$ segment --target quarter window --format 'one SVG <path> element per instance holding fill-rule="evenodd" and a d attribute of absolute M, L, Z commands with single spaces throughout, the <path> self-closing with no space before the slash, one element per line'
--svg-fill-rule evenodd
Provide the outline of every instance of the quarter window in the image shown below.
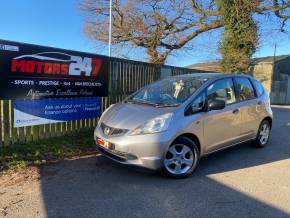
<path fill-rule="evenodd" d="M 186 115 L 194 114 L 195 113 L 199 112 L 203 110 L 205 106 L 205 93 L 203 93 L 199 95 L 191 104 L 186 113 Z"/>
<path fill-rule="evenodd" d="M 254 89 L 249 79 L 245 78 L 236 78 L 237 87 L 237 91 L 239 96 L 239 99 L 242 101 L 251 99 L 255 98 L 255 94 Z"/>
<path fill-rule="evenodd" d="M 258 96 L 259 98 L 264 92 L 264 88 L 262 84 L 258 80 L 254 79 L 252 80 L 253 82 Z"/>
<path fill-rule="evenodd" d="M 207 88 L 207 95 L 208 103 L 209 103 L 214 100 L 222 100 L 226 102 L 226 104 L 230 104 L 236 102 L 234 87 L 232 79 L 222 79 L 224 80 L 219 80 L 211 85 Z"/>

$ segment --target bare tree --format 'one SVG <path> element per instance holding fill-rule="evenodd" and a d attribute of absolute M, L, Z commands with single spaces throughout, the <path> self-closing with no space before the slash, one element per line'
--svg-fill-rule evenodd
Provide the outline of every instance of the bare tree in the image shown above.
<path fill-rule="evenodd" d="M 112 36 L 113 44 L 127 46 L 145 48 L 151 63 L 163 64 L 171 53 L 175 50 L 183 48 L 196 37 L 203 33 L 223 27 L 222 15 L 219 5 L 221 0 L 113 0 L 113 27 Z M 108 42 L 108 32 L 109 0 L 82 0 L 81 9 L 86 13 L 85 28 L 85 32 L 91 38 L 103 42 Z M 281 30 L 284 30 L 287 19 L 289 19 L 289 12 L 290 2 L 283 0 L 253 0 L 249 2 L 254 3 L 253 13 L 266 15 L 272 13 L 281 19 Z"/>
<path fill-rule="evenodd" d="M 200 34 L 207 31 L 221 27 L 221 23 L 217 14 L 210 9 L 214 7 L 213 2 L 209 2 L 207 5 L 203 5 L 203 10 L 188 0 L 129 0 L 123 1 L 117 0 L 113 0 L 113 27 L 112 38 L 114 44 L 128 44 L 134 47 L 141 47 L 146 49 L 151 63 L 164 63 L 169 54 L 173 51 L 184 47 L 187 43 Z M 109 0 L 85 0 L 82 5 L 82 10 L 88 13 L 85 28 L 86 33 L 92 38 L 104 42 L 108 42 L 108 22 Z"/>

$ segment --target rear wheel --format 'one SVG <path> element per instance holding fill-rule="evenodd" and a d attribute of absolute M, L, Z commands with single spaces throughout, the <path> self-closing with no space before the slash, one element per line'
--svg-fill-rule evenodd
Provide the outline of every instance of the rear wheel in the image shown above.
<path fill-rule="evenodd" d="M 174 178 L 183 178 L 188 176 L 192 174 L 197 166 L 199 161 L 199 150 L 196 144 L 191 140 L 186 137 L 181 137 L 176 140 L 173 143 L 169 148 L 167 152 L 163 161 L 164 166 L 163 170 L 167 176 Z"/>
<path fill-rule="evenodd" d="M 254 142 L 254 144 L 255 146 L 260 148 L 265 147 L 269 140 L 270 132 L 271 128 L 270 123 L 266 120 L 264 120 L 260 125 L 257 136 Z"/>

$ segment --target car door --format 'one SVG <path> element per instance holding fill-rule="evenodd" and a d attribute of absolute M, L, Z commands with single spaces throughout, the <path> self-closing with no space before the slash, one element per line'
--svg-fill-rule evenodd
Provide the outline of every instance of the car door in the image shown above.
<path fill-rule="evenodd" d="M 206 92 L 208 105 L 212 100 L 224 100 L 226 104 L 225 108 L 220 110 L 212 110 L 205 113 L 203 123 L 204 121 L 204 141 L 207 148 L 207 152 L 211 152 L 238 142 L 240 138 L 240 134 L 241 116 L 238 106 L 236 104 L 237 101 L 234 86 L 233 80 L 230 76 L 229 78 L 221 79 L 215 82 L 208 86 Z"/>
<path fill-rule="evenodd" d="M 263 102 L 257 98 L 253 85 L 249 79 L 250 78 L 244 77 L 238 77 L 234 78 L 236 86 L 237 93 L 237 97 L 239 102 L 241 117 L 241 126 L 240 130 L 241 132 L 241 136 L 243 141 L 255 138 L 260 122 L 260 117 L 259 113 L 261 112 L 261 109 Z"/>

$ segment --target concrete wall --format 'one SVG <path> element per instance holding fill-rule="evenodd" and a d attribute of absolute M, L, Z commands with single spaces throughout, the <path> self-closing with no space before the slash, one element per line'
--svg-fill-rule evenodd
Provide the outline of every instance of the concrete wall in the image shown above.
<path fill-rule="evenodd" d="M 271 93 L 272 79 L 273 66 L 273 62 L 260 62 L 250 68 L 250 71 L 253 77 L 254 77 L 262 82 L 264 86 L 268 93 Z"/>

